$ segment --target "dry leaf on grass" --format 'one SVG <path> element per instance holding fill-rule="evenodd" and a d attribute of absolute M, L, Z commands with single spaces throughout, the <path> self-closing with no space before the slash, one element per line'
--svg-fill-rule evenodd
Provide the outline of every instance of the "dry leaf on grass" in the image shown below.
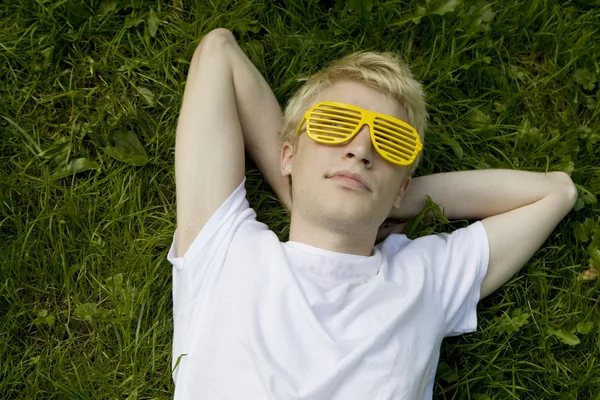
<path fill-rule="evenodd" d="M 587 270 L 583 271 L 580 275 L 579 279 L 582 280 L 588 281 L 590 280 L 594 280 L 598 278 L 598 270 L 592 267 Z"/>

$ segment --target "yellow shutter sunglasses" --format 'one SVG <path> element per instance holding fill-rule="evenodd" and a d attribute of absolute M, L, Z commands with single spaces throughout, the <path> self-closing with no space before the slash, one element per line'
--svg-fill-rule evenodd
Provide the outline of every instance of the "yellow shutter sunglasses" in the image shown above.
<path fill-rule="evenodd" d="M 376 150 L 385 160 L 398 165 L 406 166 L 413 163 L 423 147 L 416 129 L 402 120 L 383 114 L 367 110 L 347 104 L 335 102 L 320 102 L 307 111 L 297 130 L 295 135 L 299 134 L 306 121 L 306 130 L 309 137 L 317 143 L 335 145 L 344 143 L 354 138 L 364 124 L 369 125 L 372 142 Z"/>

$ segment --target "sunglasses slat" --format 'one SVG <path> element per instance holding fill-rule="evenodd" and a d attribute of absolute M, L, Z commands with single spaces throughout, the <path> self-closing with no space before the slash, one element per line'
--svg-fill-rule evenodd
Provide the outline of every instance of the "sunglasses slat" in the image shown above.
<path fill-rule="evenodd" d="M 388 132 L 375 130 L 375 136 L 385 138 L 390 140 L 390 143 L 393 143 L 392 140 L 400 143 L 396 143 L 398 146 L 407 147 L 414 149 L 416 148 L 416 141 L 412 140 L 408 140 L 403 136 L 399 136 L 394 133 L 395 132 Z"/>
<path fill-rule="evenodd" d="M 386 136 L 380 135 L 376 135 L 376 142 L 381 143 L 386 143 L 387 145 L 395 147 L 404 149 L 411 152 L 416 150 L 416 146 L 410 144 L 400 143 L 396 140 L 395 139 L 397 138 L 390 138 Z"/>
<path fill-rule="evenodd" d="M 410 125 L 396 121 L 388 120 L 380 117 L 376 117 L 374 122 L 376 126 L 377 125 L 379 124 L 388 126 L 388 127 L 393 129 L 400 130 L 409 134 L 409 135 L 413 135 L 414 133 L 413 129 Z"/>
<path fill-rule="evenodd" d="M 340 126 L 351 129 L 355 129 L 355 128 L 357 124 L 343 121 L 332 120 L 330 119 L 310 118 L 308 122 L 310 124 L 318 124 L 326 126 L 331 126 L 335 125 Z"/>
<path fill-rule="evenodd" d="M 378 142 L 379 147 L 383 150 L 386 150 L 388 153 L 405 154 L 408 160 L 411 157 L 414 152 L 409 149 L 394 147 L 396 146 L 390 146 L 384 143 Z"/>
<path fill-rule="evenodd" d="M 334 112 L 340 114 L 357 117 L 361 118 L 361 113 L 357 111 L 351 110 L 345 108 L 337 107 L 326 106 L 322 106 L 315 108 L 315 111 L 322 112 Z"/>
<path fill-rule="evenodd" d="M 311 113 L 309 114 L 309 118 L 315 118 L 336 119 L 356 123 L 360 120 L 360 116 L 350 116 L 342 114 L 327 113 L 323 112 L 321 113 Z"/>
<path fill-rule="evenodd" d="M 323 142 L 327 142 L 333 144 L 338 144 L 341 142 L 337 139 L 325 136 L 318 135 L 317 137 L 319 141 Z"/>
<path fill-rule="evenodd" d="M 377 140 L 377 144 L 382 150 L 384 149 L 388 151 L 405 153 L 410 156 L 414 153 L 414 148 L 410 148 L 399 146 L 394 143 L 390 143 L 389 141 L 383 140 Z"/>
<path fill-rule="evenodd" d="M 344 139 L 348 137 L 348 135 L 346 134 L 333 131 L 324 129 L 312 128 L 310 128 L 311 134 L 314 132 L 317 133 L 321 133 L 327 135 L 339 136 L 340 138 L 344 138 Z"/>
<path fill-rule="evenodd" d="M 375 126 L 375 131 L 376 133 L 381 132 L 386 133 L 405 141 L 408 141 L 413 144 L 416 144 L 417 141 L 415 136 L 411 133 L 409 133 L 395 129 L 392 129 L 381 126 Z"/>
<path fill-rule="evenodd" d="M 388 156 L 395 160 L 399 162 L 403 162 L 408 163 L 412 161 L 412 158 L 399 157 L 391 153 L 388 153 Z"/>
<path fill-rule="evenodd" d="M 413 133 L 408 133 L 404 131 L 396 129 L 390 129 L 383 126 L 380 126 L 376 125 L 375 128 L 376 131 L 390 133 L 388 134 L 393 134 L 394 136 L 410 140 L 412 143 L 416 143 L 415 137 Z"/>
<path fill-rule="evenodd" d="M 338 126 L 332 126 L 326 123 L 320 123 L 312 121 L 313 122 L 309 122 L 310 129 L 313 129 L 313 127 L 320 127 L 323 129 L 330 129 L 334 131 L 344 131 L 350 133 L 354 130 L 354 127 Z"/>

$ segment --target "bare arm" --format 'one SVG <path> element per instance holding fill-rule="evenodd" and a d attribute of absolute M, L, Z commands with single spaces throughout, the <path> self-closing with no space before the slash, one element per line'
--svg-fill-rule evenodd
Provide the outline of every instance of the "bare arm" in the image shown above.
<path fill-rule="evenodd" d="M 177 129 L 175 163 L 177 194 L 178 256 L 183 256 L 206 222 L 242 181 L 245 173 L 244 145 L 271 186 L 285 203 L 287 199 L 287 183 L 278 170 L 280 162 L 277 136 L 281 123 L 281 110 L 271 90 L 264 79 L 240 49 L 231 33 L 224 29 L 216 29 L 206 36 L 195 51 L 190 67 Z"/>
<path fill-rule="evenodd" d="M 420 213 L 426 202 L 426 195 L 430 196 L 434 202 L 442 208 L 444 214 L 449 220 L 464 219 L 474 219 L 478 220 L 507 212 L 538 201 L 548 194 L 555 192 L 557 182 L 563 183 L 567 182 L 571 188 L 568 192 L 571 198 L 574 190 L 573 182 L 564 173 L 556 172 L 543 173 L 526 171 L 502 169 L 487 169 L 485 170 L 470 170 L 439 173 L 413 178 L 412 184 L 402 201 L 400 208 L 393 208 L 389 217 L 400 220 L 408 220 Z"/>
<path fill-rule="evenodd" d="M 577 199 L 577 190 L 571 179 L 566 173 L 557 171 L 546 174 L 526 171 L 498 169 L 461 171 L 428 175 L 423 177 L 415 178 L 400 208 L 392 210 L 391 217 L 403 220 L 411 218 L 420 212 L 425 202 L 425 195 L 429 195 L 435 203 L 440 204 L 446 217 L 450 219 L 480 219 L 485 228 L 489 240 L 490 250 L 490 258 L 487 273 L 481 287 L 481 298 L 490 294 L 511 278 L 535 253 L 542 245 L 562 219 L 571 211 Z"/>

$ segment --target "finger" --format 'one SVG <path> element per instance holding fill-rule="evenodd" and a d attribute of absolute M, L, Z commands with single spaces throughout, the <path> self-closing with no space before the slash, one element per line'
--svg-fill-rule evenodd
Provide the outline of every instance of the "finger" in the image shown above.
<path fill-rule="evenodd" d="M 404 230 L 406 223 L 400 223 L 402 224 L 397 224 L 390 229 L 391 233 L 401 234 Z"/>
<path fill-rule="evenodd" d="M 391 230 L 391 228 L 380 228 L 378 231 L 377 237 L 377 241 L 385 239 L 389 234 Z"/>

